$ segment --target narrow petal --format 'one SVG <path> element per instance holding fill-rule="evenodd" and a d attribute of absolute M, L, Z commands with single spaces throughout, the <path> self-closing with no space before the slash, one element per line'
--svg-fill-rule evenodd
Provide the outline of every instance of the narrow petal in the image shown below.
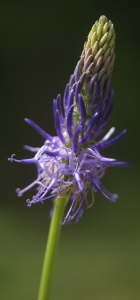
<path fill-rule="evenodd" d="M 67 125 L 66 123 L 67 127 L 67 130 L 70 138 L 72 139 L 73 136 L 72 125 L 73 118 L 72 118 L 74 106 L 73 104 L 69 109 L 68 111 L 67 120 L 66 119 Z"/>
<path fill-rule="evenodd" d="M 74 91 L 72 88 L 71 90 L 68 97 L 68 110 L 71 106 L 72 104 L 73 106 L 74 98 Z"/>
<path fill-rule="evenodd" d="M 64 111 L 67 107 L 68 103 L 69 86 L 69 82 L 66 86 L 64 93 L 63 100 Z"/>
<path fill-rule="evenodd" d="M 96 148 L 99 150 L 106 148 L 113 145 L 118 142 L 122 137 L 123 139 L 123 137 L 126 133 L 128 131 L 124 130 L 119 134 L 119 135 L 112 139 L 108 141 L 103 142 L 105 141 L 103 141 L 101 144 L 101 142 L 98 144 L 96 144 Z"/>
<path fill-rule="evenodd" d="M 79 102 L 79 106 L 81 118 L 81 125 L 84 127 L 86 120 L 86 111 L 83 99 L 81 95 L 79 93 L 78 98 Z"/>
<path fill-rule="evenodd" d="M 98 115 L 100 113 L 103 102 L 104 96 L 102 92 L 99 97 L 98 104 L 95 110 L 95 113 L 98 112 Z"/>
<path fill-rule="evenodd" d="M 34 152 L 38 152 L 40 148 L 36 147 L 32 147 L 27 145 L 24 145 L 23 148 L 29 151 Z"/>
<path fill-rule="evenodd" d="M 59 137 L 63 144 L 64 143 L 65 144 L 66 143 L 66 139 L 64 137 L 62 133 L 62 131 L 60 123 L 59 115 L 59 111 L 57 108 L 55 116 L 55 125 L 56 131 Z"/>
<path fill-rule="evenodd" d="M 111 90 L 110 95 L 109 95 L 107 103 L 105 105 L 105 114 L 106 114 L 110 107 L 113 101 L 114 97 L 114 90 Z"/>
<path fill-rule="evenodd" d="M 133 165 L 129 162 L 128 162 L 115 161 L 111 163 L 111 166 L 118 167 L 131 166 Z"/>
<path fill-rule="evenodd" d="M 27 123 L 35 129 L 43 138 L 47 140 L 52 141 L 52 137 L 42 129 L 35 123 L 31 120 L 27 118 L 24 119 L 26 123 Z"/>
<path fill-rule="evenodd" d="M 116 164 L 116 159 L 111 158 L 101 157 L 100 160 L 100 162 L 104 163 L 108 163 L 106 164 L 110 163 L 111 163 L 111 164 L 115 162 Z"/>
<path fill-rule="evenodd" d="M 94 90 L 93 95 L 91 99 L 89 107 L 87 111 L 88 113 L 91 112 L 96 102 L 98 95 L 99 90 L 98 85 L 98 84 L 95 80 L 94 86 Z"/>
<path fill-rule="evenodd" d="M 82 87 L 85 79 L 86 77 L 86 73 L 84 72 L 80 78 L 80 79 L 77 84 L 76 87 L 75 93 L 76 95 L 76 99 L 78 99 L 78 94 L 82 93 L 81 92 Z"/>
<path fill-rule="evenodd" d="M 112 127 L 108 132 L 100 141 L 95 144 L 95 146 L 99 147 L 98 146 L 98 145 L 108 140 L 115 131 L 115 127 Z"/>
<path fill-rule="evenodd" d="M 94 73 L 94 75 L 90 81 L 89 86 L 88 84 L 87 95 L 86 93 L 87 99 L 89 97 L 93 89 L 95 81 L 96 81 L 98 74 L 97 72 L 95 75 Z"/>
<path fill-rule="evenodd" d="M 92 131 L 98 117 L 98 112 L 96 112 L 92 118 L 90 124 L 87 129 L 84 135 L 84 136 L 80 141 L 81 144 L 84 144 L 88 139 L 91 132 Z"/>
<path fill-rule="evenodd" d="M 76 83 L 78 80 L 79 82 L 81 71 L 81 60 L 79 60 L 77 64 L 74 72 L 75 78 Z"/>
<path fill-rule="evenodd" d="M 74 74 L 70 76 L 69 85 L 69 91 L 70 91 L 72 87 L 75 82 L 75 75 Z"/>
<path fill-rule="evenodd" d="M 94 138 L 97 138 L 100 134 L 101 136 L 101 134 L 105 129 L 108 122 L 112 114 L 113 110 L 113 103 L 112 103 L 103 121 L 102 119 L 100 123 L 98 123 L 98 128 L 97 126 L 98 131 L 97 129 L 96 132 L 94 136 Z"/>
<path fill-rule="evenodd" d="M 61 123 L 65 123 L 65 121 L 62 113 L 61 102 L 61 96 L 59 93 L 56 99 L 56 104 L 57 108 L 59 111 L 59 115 Z"/>
<path fill-rule="evenodd" d="M 99 93 L 102 93 L 104 88 L 105 82 L 105 74 L 104 74 L 101 79 L 99 85 Z"/>
<path fill-rule="evenodd" d="M 73 150 L 76 154 L 77 153 L 79 148 L 78 143 L 78 141 L 79 135 L 83 128 L 81 125 L 79 125 L 73 135 L 72 141 L 73 143 Z"/>
<path fill-rule="evenodd" d="M 57 107 L 57 103 L 55 98 L 53 101 L 53 113 L 55 119 L 55 117 Z"/>

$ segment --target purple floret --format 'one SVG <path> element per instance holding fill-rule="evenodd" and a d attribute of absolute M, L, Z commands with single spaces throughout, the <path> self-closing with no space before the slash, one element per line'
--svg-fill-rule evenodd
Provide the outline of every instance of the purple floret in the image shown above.
<path fill-rule="evenodd" d="M 104 138 L 97 143 L 83 150 L 77 155 L 74 150 L 77 146 L 77 137 L 83 126 L 79 125 L 79 130 L 73 134 L 73 143 L 71 148 L 67 148 L 58 137 L 49 137 L 49 140 L 46 140 L 43 146 L 37 151 L 38 149 L 27 146 L 25 148 L 36 153 L 33 159 L 16 160 L 13 154 L 9 160 L 25 164 L 36 164 L 38 172 L 38 176 L 36 180 L 28 186 L 22 190 L 16 189 L 18 196 L 22 196 L 24 192 L 37 185 L 38 187 L 38 192 L 31 200 L 27 199 L 27 205 L 30 206 L 35 203 L 41 202 L 42 204 L 45 200 L 50 199 L 55 200 L 60 193 L 64 193 L 70 197 L 70 208 L 63 221 L 61 224 L 69 224 L 72 219 L 76 216 L 78 221 L 82 214 L 85 201 L 87 207 L 89 207 L 87 200 L 88 194 L 90 190 L 92 197 L 90 206 L 94 203 L 94 193 L 99 191 L 108 199 L 113 202 L 115 202 L 117 198 L 117 194 L 112 194 L 106 190 L 100 181 L 108 167 L 121 166 L 129 166 L 131 163 L 123 162 L 119 162 L 114 159 L 101 156 L 98 150 L 114 144 L 122 138 L 126 131 L 124 131 L 115 138 L 109 141 L 109 139 L 116 129 L 112 128 Z M 28 123 L 42 135 L 43 130 L 32 121 L 28 120 Z"/>

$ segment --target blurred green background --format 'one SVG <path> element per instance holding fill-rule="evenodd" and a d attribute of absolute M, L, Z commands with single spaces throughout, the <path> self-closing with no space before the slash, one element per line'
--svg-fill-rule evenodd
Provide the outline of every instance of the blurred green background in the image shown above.
<path fill-rule="evenodd" d="M 30 118 L 51 134 L 56 135 L 53 120 L 52 101 L 58 93 L 63 93 L 66 84 L 75 67 L 81 53 L 86 37 L 94 22 L 98 19 L 100 15 L 105 14 L 114 23 L 116 32 L 116 60 L 113 78 L 113 87 L 115 91 L 115 109 L 108 128 L 115 125 L 118 133 L 127 127 L 128 133 L 120 143 L 104 151 L 105 156 L 133 162 L 133 168 L 127 168 L 109 169 L 102 183 L 111 191 L 119 193 L 119 198 L 116 204 L 111 203 L 97 192 L 95 203 L 91 210 L 86 210 L 78 225 L 74 222 L 69 226 L 63 228 L 54 270 L 50 299 L 85 300 L 135 300 L 140 299 L 140 193 L 139 170 L 140 166 L 139 151 L 139 113 L 140 109 L 139 56 L 140 46 L 138 1 L 93 1 L 89 0 L 83 1 L 76 0 L 66 1 L 19 1 L 3 1 L 0 8 L 1 32 L 1 39 L 0 54 L 2 70 L 1 83 L 1 169 L 1 192 L 0 227 L 0 300 L 33 300 L 37 299 L 38 289 L 47 236 L 49 228 L 49 213 L 51 205 L 48 200 L 44 205 L 39 204 L 27 209 L 25 200 L 32 197 L 33 191 L 29 192 L 21 198 L 17 198 L 15 191 L 16 187 L 22 188 L 36 178 L 36 170 L 34 166 L 26 166 L 15 164 L 11 164 L 6 160 L 12 153 L 16 153 L 18 158 L 24 158 L 30 155 L 22 148 L 23 144 L 35 146 L 41 146 L 44 140 L 22 120 L 26 117 Z"/>

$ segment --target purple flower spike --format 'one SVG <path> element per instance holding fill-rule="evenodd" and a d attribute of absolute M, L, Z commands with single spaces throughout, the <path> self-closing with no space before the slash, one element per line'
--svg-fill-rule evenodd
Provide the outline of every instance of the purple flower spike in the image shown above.
<path fill-rule="evenodd" d="M 36 203 L 43 203 L 47 200 L 57 201 L 57 197 L 61 198 L 61 195 L 69 197 L 69 207 L 64 219 L 60 224 L 67 225 L 76 217 L 76 223 L 84 213 L 84 207 L 89 208 L 93 205 L 95 193 L 99 192 L 110 201 L 115 202 L 118 196 L 116 193 L 112 194 L 102 185 L 101 180 L 109 167 L 117 167 L 130 166 L 130 162 L 118 161 L 115 159 L 102 156 L 99 151 L 116 144 L 127 133 L 124 129 L 118 136 L 111 138 L 115 131 L 114 127 L 110 129 L 108 133 L 98 141 L 96 139 L 104 131 L 113 111 L 113 104 L 114 92 L 112 89 L 112 74 L 115 58 L 115 54 L 114 50 L 115 44 L 115 32 L 112 24 L 105 16 L 101 16 L 99 20 L 93 26 L 89 34 L 80 58 L 73 73 L 70 77 L 69 83 L 66 86 L 63 98 L 63 107 L 61 107 L 61 95 L 59 94 L 53 102 L 53 107 L 54 119 L 57 136 L 52 137 L 31 120 L 25 118 L 25 121 L 35 129 L 45 140 L 42 147 L 33 147 L 25 145 L 24 148 L 35 154 L 33 158 L 17 160 L 14 153 L 8 160 L 12 162 L 17 162 L 23 164 L 35 164 L 37 169 L 37 178 L 25 188 L 16 190 L 18 196 L 21 196 L 30 189 L 37 186 L 37 194 L 30 199 L 26 199 L 28 207 Z M 90 203 L 88 200 L 88 195 L 90 195 Z"/>

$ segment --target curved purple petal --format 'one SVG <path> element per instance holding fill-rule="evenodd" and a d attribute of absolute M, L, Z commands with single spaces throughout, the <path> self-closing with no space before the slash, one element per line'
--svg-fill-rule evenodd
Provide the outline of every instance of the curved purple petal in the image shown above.
<path fill-rule="evenodd" d="M 65 145 L 66 141 L 66 140 L 64 136 L 63 135 L 60 122 L 59 115 L 59 111 L 57 108 L 55 115 L 55 125 L 56 131 L 59 137 L 63 144 L 64 143 Z"/>
<path fill-rule="evenodd" d="M 73 143 L 73 150 L 76 154 L 77 153 L 79 149 L 78 140 L 80 132 L 82 132 L 83 128 L 82 124 L 81 126 L 80 124 L 75 131 L 73 135 L 72 141 Z"/>
<path fill-rule="evenodd" d="M 97 142 L 96 147 L 99 151 L 100 150 L 106 148 L 113 145 L 118 142 L 121 138 L 124 138 L 122 137 L 126 134 L 127 130 L 123 130 L 119 135 L 112 139 L 108 141 L 103 142 L 105 141 L 103 141 L 102 144 L 100 141 L 99 145 Z"/>
<path fill-rule="evenodd" d="M 34 122 L 31 120 L 27 118 L 24 119 L 26 123 L 27 123 L 35 129 L 43 138 L 47 140 L 52 141 L 52 137 L 42 129 Z"/>
<path fill-rule="evenodd" d="M 66 119 L 67 124 L 66 124 L 67 126 L 67 130 L 70 138 L 72 139 L 73 135 L 72 127 L 72 123 L 73 119 L 72 118 L 74 106 L 73 104 L 69 109 L 68 111 L 67 120 Z"/>
<path fill-rule="evenodd" d="M 79 103 L 79 107 L 81 118 L 81 125 L 84 127 L 86 120 L 86 111 L 83 99 L 81 95 L 79 93 L 78 97 Z"/>
<path fill-rule="evenodd" d="M 98 112 L 96 112 L 92 118 L 90 124 L 87 129 L 85 133 L 83 138 L 81 138 L 80 143 L 83 144 L 87 141 L 90 135 L 91 131 L 92 131 L 98 117 Z"/>

